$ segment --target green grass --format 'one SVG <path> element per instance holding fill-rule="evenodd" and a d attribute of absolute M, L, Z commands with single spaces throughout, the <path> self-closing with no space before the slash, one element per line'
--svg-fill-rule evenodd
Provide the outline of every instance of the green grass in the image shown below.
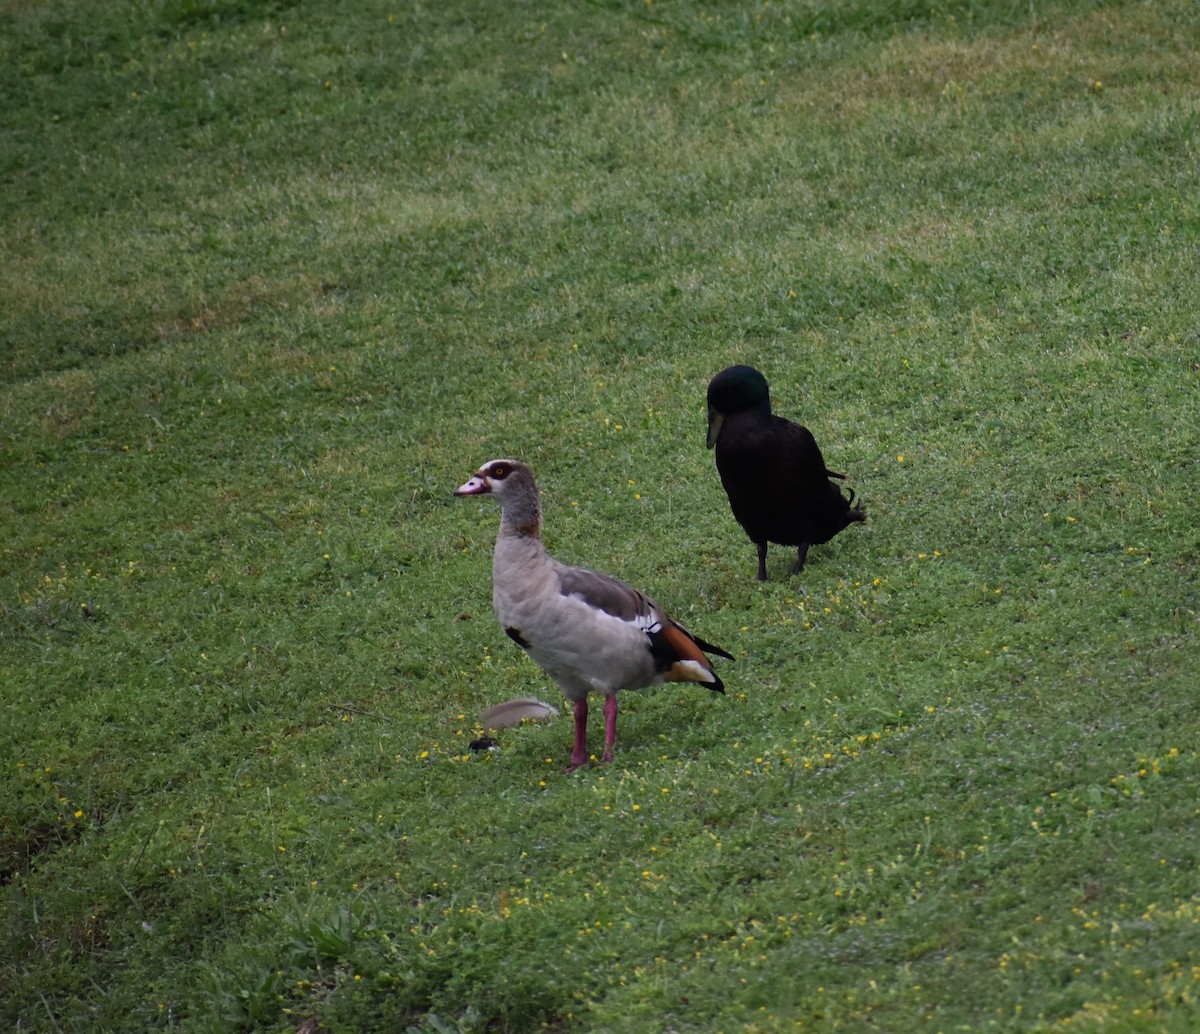
<path fill-rule="evenodd" d="M 409 4 L 250 0 L 0 1 L 0 756 L 0 980 L 4 1028 L 25 1031 L 447 1031 L 1191 1031 L 1200 1023 L 1197 458 L 1200 454 L 1200 111 L 1194 3 L 638 2 Z M 555 555 L 619 573 L 739 659 L 721 665 L 727 696 L 672 685 L 624 699 L 615 763 L 565 776 L 569 720 L 504 732 L 498 755 L 471 755 L 479 711 L 515 695 L 558 696 L 494 623 L 489 586 L 495 507 L 450 495 L 481 462 L 507 454 L 535 465 Z M 848 470 L 870 520 L 814 551 L 800 578 L 778 548 L 762 585 L 702 443 L 706 379 L 735 360 L 763 368 L 780 411 L 811 426 L 833 467 Z"/>

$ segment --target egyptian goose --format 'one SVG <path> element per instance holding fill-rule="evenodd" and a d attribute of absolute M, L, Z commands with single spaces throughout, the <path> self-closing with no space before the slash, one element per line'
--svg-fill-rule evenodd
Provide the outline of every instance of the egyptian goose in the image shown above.
<path fill-rule="evenodd" d="M 715 449 L 716 464 L 734 516 L 758 550 L 758 580 L 767 580 L 766 562 L 768 542 L 799 547 L 795 572 L 802 571 L 810 545 L 825 543 L 851 523 L 865 521 L 865 511 L 854 506 L 854 491 L 848 499 L 831 478 L 844 480 L 847 476 L 827 469 L 819 447 L 809 429 L 772 413 L 767 379 L 757 370 L 744 364 L 729 367 L 712 378 L 707 389 L 708 413 L 707 447 Z"/>
<path fill-rule="evenodd" d="M 589 693 L 604 695 L 605 739 L 603 762 L 611 761 L 615 742 L 618 691 L 646 687 L 668 681 L 695 681 L 723 694 L 724 686 L 704 651 L 732 659 L 729 653 L 696 637 L 672 619 L 651 598 L 613 577 L 587 568 L 566 566 L 549 556 L 542 543 L 539 493 L 531 467 L 511 459 L 498 459 L 487 463 L 454 493 L 461 496 L 491 494 L 501 505 L 502 517 L 493 558 L 493 606 L 505 633 L 550 675 L 573 704 L 575 728 L 569 772 L 587 762 L 586 733 Z"/>

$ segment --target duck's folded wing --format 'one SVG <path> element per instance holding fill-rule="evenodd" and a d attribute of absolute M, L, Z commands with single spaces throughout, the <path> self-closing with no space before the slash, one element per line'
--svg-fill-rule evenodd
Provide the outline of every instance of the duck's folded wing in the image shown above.
<path fill-rule="evenodd" d="M 655 605 L 645 594 L 612 576 L 586 568 L 560 566 L 557 572 L 561 596 L 576 597 L 601 612 L 642 627 L 652 623 Z"/>

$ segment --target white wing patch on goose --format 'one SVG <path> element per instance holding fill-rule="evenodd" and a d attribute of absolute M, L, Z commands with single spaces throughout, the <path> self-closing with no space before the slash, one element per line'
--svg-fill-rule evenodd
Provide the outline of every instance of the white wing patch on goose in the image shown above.
<path fill-rule="evenodd" d="M 677 662 L 668 669 L 666 681 L 687 681 L 696 682 L 711 686 L 716 682 L 716 676 L 708 669 L 695 660 L 684 659 Z"/>

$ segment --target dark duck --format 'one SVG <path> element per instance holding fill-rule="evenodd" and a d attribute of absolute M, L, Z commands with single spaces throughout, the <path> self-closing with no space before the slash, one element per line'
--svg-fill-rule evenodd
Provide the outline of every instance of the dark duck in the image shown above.
<path fill-rule="evenodd" d="M 828 469 L 813 434 L 805 427 L 772 413 L 768 382 L 761 372 L 748 365 L 736 365 L 719 372 L 708 384 L 708 448 L 715 448 L 716 465 L 734 516 L 758 550 L 758 580 L 765 580 L 768 543 L 798 547 L 795 573 L 803 569 L 810 546 L 826 543 L 850 524 L 866 520 L 863 508 L 854 506 L 854 491 L 847 497 L 833 479 L 845 480 L 846 475 Z"/>

